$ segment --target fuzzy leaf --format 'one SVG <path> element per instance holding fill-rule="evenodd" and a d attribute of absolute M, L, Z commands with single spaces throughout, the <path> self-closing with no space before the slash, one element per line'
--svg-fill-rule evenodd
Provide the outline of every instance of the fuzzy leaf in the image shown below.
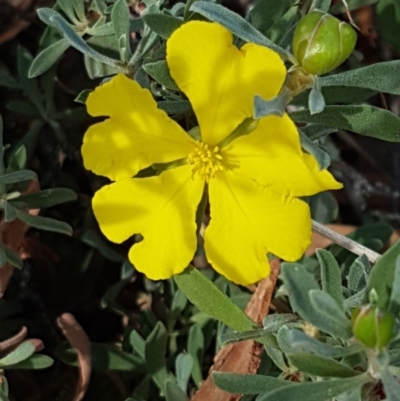
<path fill-rule="evenodd" d="M 302 110 L 288 113 L 295 122 L 323 124 L 329 126 L 354 132 L 359 134 L 393 142 L 400 142 L 400 118 L 390 111 L 378 108 L 368 105 L 353 105 L 351 106 L 326 106 L 324 110 L 320 113 L 311 115 L 309 110 Z"/>
<path fill-rule="evenodd" d="M 145 22 L 151 29 L 153 31 L 161 37 L 166 40 L 171 36 L 171 34 L 183 24 L 183 21 L 171 15 L 166 14 L 162 13 L 150 13 L 143 16 Z"/>
<path fill-rule="evenodd" d="M 212 379 L 217 386 L 223 390 L 235 394 L 258 394 L 263 393 L 292 384 L 290 381 L 281 380 L 276 378 L 262 375 L 252 374 L 244 374 L 220 372 L 214 371 L 212 374 Z"/>
<path fill-rule="evenodd" d="M 354 87 L 368 89 L 378 92 L 400 95 L 400 60 L 392 60 L 394 61 L 382 62 L 341 73 L 320 78 L 320 84 L 325 87 L 336 86 L 341 86 Z"/>
<path fill-rule="evenodd" d="M 343 297 L 341 288 L 342 286 L 341 272 L 338 264 L 332 253 L 324 249 L 318 249 L 316 252 L 317 257 L 320 264 L 321 278 L 321 283 L 322 289 L 332 297 L 340 308 L 343 308 Z"/>
<path fill-rule="evenodd" d="M 400 254 L 400 241 L 398 241 L 388 249 L 378 260 L 372 269 L 368 279 L 366 297 L 368 297 L 371 290 L 374 289 L 378 295 L 377 306 L 382 309 L 386 309 L 389 305 L 390 297 L 393 285 L 397 259 Z"/>
<path fill-rule="evenodd" d="M 247 42 L 254 43 L 270 48 L 278 53 L 285 58 L 289 58 L 290 56 L 288 52 L 275 44 L 263 35 L 248 22 L 237 14 L 218 4 L 206 1 L 197 1 L 191 6 L 190 10 L 195 12 L 203 16 L 212 21 L 217 22 L 224 26 L 239 38 Z"/>
<path fill-rule="evenodd" d="M 42 74 L 48 70 L 52 66 L 53 66 L 66 50 L 70 47 L 70 43 L 64 37 L 58 41 L 52 44 L 48 47 L 42 50 L 35 58 L 30 66 L 28 74 L 28 78 L 34 78 Z"/>
<path fill-rule="evenodd" d="M 314 382 L 310 382 L 290 385 L 261 395 L 255 401 L 281 401 L 296 400 L 319 401 L 323 401 L 330 400 L 340 394 L 362 385 L 370 380 L 369 376 L 365 374 L 350 378 L 329 380 Z"/>
<path fill-rule="evenodd" d="M 208 279 L 198 270 L 191 266 L 182 273 L 174 276 L 174 279 L 178 286 L 186 295 L 191 302 L 203 312 L 216 319 L 233 329 L 239 331 L 244 331 L 256 328 L 257 326 L 251 319 L 224 294 Z"/>
<path fill-rule="evenodd" d="M 172 78 L 170 74 L 168 66 L 165 60 L 144 64 L 143 67 L 144 71 L 148 74 L 159 83 L 168 89 L 179 90 L 175 82 Z"/>
<path fill-rule="evenodd" d="M 301 371 L 303 372 L 322 377 L 339 377 L 343 378 L 356 376 L 360 374 L 360 373 L 332 359 L 312 354 L 306 353 L 294 353 L 288 355 L 289 361 Z"/>

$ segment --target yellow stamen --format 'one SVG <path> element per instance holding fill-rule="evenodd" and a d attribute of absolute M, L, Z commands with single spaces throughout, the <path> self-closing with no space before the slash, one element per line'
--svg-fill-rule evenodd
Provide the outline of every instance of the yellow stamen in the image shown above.
<path fill-rule="evenodd" d="M 193 176 L 197 173 L 201 178 L 208 182 L 210 178 L 213 178 L 218 171 L 222 171 L 223 169 L 222 157 L 219 152 L 220 152 L 218 145 L 211 149 L 207 143 L 199 142 L 195 149 L 190 153 L 187 159 L 188 163 L 192 165 Z"/>

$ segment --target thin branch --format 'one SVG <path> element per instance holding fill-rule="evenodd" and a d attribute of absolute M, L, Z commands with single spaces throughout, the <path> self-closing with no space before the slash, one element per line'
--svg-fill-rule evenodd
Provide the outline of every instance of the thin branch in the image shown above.
<path fill-rule="evenodd" d="M 371 263 L 371 264 L 375 264 L 381 256 L 380 254 L 340 234 L 313 220 L 312 223 L 312 230 L 317 233 L 329 239 L 335 243 L 355 254 L 360 255 L 365 254 Z"/>

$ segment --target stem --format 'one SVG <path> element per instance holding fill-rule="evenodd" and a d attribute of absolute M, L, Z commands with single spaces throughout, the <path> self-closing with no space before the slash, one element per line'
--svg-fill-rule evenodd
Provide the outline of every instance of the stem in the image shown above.
<path fill-rule="evenodd" d="M 331 240 L 335 243 L 355 254 L 360 255 L 365 254 L 371 263 L 371 264 L 375 264 L 381 256 L 380 254 L 340 234 L 313 220 L 312 223 L 312 230 L 317 233 Z"/>

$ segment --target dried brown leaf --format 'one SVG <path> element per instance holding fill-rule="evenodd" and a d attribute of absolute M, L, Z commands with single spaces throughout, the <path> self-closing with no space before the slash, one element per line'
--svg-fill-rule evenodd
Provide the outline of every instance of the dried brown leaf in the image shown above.
<path fill-rule="evenodd" d="M 213 382 L 211 376 L 213 371 L 229 372 L 247 374 L 253 374 L 257 372 L 260 364 L 260 358 L 263 348 L 261 344 L 253 340 L 249 340 L 227 345 L 222 347 L 214 359 L 214 364 L 211 368 L 208 376 L 199 389 L 190 401 L 236 401 L 240 400 L 241 396 L 228 393 L 218 388 Z M 271 263 L 271 275 L 259 283 L 246 309 L 247 315 L 259 324 L 260 324 L 268 313 L 274 289 L 280 268 L 280 262 L 274 259 Z"/>

